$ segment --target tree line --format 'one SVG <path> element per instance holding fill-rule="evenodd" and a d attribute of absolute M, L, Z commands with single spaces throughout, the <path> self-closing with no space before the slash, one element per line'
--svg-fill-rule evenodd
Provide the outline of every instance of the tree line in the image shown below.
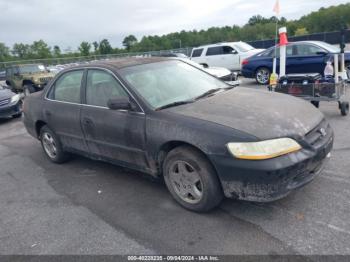
<path fill-rule="evenodd" d="M 237 25 L 220 27 L 212 27 L 206 30 L 196 30 L 176 32 L 160 36 L 156 35 L 150 36 L 143 36 L 140 41 L 133 35 L 126 36 L 122 42 L 123 48 L 113 48 L 107 38 L 97 42 L 97 41 L 90 43 L 84 40 L 75 52 L 62 52 L 58 45 L 51 47 L 42 40 L 35 41 L 31 44 L 15 43 L 11 49 L 0 41 L 0 62 L 15 60 L 55 58 L 111 54 L 116 54 L 128 52 L 141 52 L 172 49 L 183 47 L 192 47 L 211 43 L 227 41 L 250 41 L 267 39 L 271 39 L 275 37 L 276 29 L 276 21 L 281 26 L 287 26 L 288 30 L 288 35 L 295 36 L 318 32 L 337 31 L 350 25 L 350 3 L 320 9 L 296 20 L 288 20 L 282 16 L 278 21 L 276 17 L 265 18 L 260 15 L 256 15 L 250 18 L 246 24 L 242 26 Z"/>

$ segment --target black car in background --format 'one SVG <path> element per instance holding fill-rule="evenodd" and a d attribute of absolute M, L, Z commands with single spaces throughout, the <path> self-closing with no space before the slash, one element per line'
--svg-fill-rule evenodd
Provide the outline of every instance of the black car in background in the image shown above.
<path fill-rule="evenodd" d="M 0 118 L 7 118 L 12 117 L 16 118 L 21 116 L 22 114 L 22 102 L 20 94 L 16 94 L 14 93 L 10 90 L 0 85 Z"/>
<path fill-rule="evenodd" d="M 239 199 L 255 201 L 271 201 L 285 196 L 292 190 L 308 183 L 321 171 L 324 161 L 330 153 L 333 143 L 333 131 L 320 111 L 309 103 L 291 96 L 246 88 L 233 87 L 184 61 L 170 58 L 129 58 L 87 64 L 64 70 L 57 75 L 43 91 L 26 97 L 24 108 L 24 123 L 29 133 L 40 140 L 45 153 L 52 162 L 61 163 L 69 159 L 69 153 L 77 153 L 96 159 L 135 169 L 157 177 L 163 176 L 168 189 L 175 200 L 188 209 L 196 211 L 206 211 L 218 205 L 224 196 Z"/>

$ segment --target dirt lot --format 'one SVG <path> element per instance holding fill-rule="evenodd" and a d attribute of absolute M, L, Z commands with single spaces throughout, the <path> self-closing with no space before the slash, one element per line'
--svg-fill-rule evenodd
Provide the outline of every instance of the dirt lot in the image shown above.
<path fill-rule="evenodd" d="M 311 183 L 281 200 L 272 203 L 264 204 L 225 200 L 219 208 L 208 214 L 196 214 L 183 209 L 172 200 L 164 185 L 150 179 L 139 173 L 108 164 L 78 157 L 63 165 L 56 165 L 49 162 L 42 151 L 39 142 L 27 134 L 20 120 L 0 120 L 0 254 L 185 254 L 350 254 L 350 140 L 349 136 L 350 117 L 341 117 L 336 104 L 328 103 L 321 104 L 321 110 L 334 128 L 336 137 L 331 159 L 322 174 Z M 258 88 L 250 81 L 244 81 L 244 85 L 254 88 Z"/>

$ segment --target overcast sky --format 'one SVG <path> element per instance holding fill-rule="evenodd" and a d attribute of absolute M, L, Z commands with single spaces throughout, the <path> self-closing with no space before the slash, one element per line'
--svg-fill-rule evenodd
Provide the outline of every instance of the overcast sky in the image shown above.
<path fill-rule="evenodd" d="M 275 15 L 272 11 L 275 0 L 170 0 L 129 0 L 125 1 L 117 0 L 97 0 L 93 1 L 85 0 L 0 0 L 0 41 L 10 46 L 16 42 L 31 43 L 36 40 L 42 39 L 51 45 L 59 45 L 63 50 L 67 47 L 74 49 L 83 41 L 98 41 L 104 38 L 109 39 L 113 46 L 121 46 L 122 39 L 128 34 L 134 34 L 139 39 L 144 35 L 160 35 L 181 30 L 206 29 L 212 26 L 237 25 L 244 25 L 251 16 L 258 14 L 268 17 Z M 323 7 L 349 2 L 340 0 L 280 0 L 281 14 L 288 19 L 294 19 Z"/>

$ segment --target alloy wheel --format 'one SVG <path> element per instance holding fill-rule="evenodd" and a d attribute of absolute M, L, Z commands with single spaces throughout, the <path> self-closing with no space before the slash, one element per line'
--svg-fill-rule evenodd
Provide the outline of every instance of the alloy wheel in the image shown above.
<path fill-rule="evenodd" d="M 203 194 L 203 184 L 200 177 L 198 173 L 192 165 L 185 161 L 175 161 L 170 167 L 169 179 L 174 190 L 177 195 L 184 201 L 191 204 L 195 204 L 199 202 L 202 198 Z"/>
<path fill-rule="evenodd" d="M 48 156 L 53 159 L 54 158 L 57 156 L 57 149 L 55 141 L 51 134 L 50 134 L 46 132 L 44 133 L 43 134 L 42 141 L 44 149 Z"/>

